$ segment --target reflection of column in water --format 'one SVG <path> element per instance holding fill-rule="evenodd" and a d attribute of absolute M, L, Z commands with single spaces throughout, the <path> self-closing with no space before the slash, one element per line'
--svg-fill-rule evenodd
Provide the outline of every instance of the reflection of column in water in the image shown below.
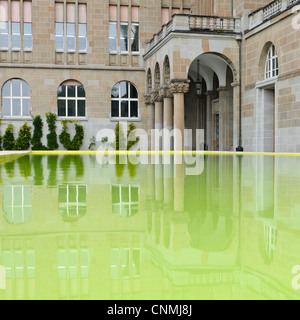
<path fill-rule="evenodd" d="M 159 157 L 159 163 L 155 164 L 155 184 L 156 200 L 158 201 L 162 201 L 163 199 L 163 187 L 164 189 L 163 180 L 163 167 L 161 159 L 161 154 Z"/>
<path fill-rule="evenodd" d="M 165 163 L 165 161 L 163 166 L 164 178 L 164 201 L 165 205 L 169 207 L 172 205 L 173 197 L 173 170 L 172 172 L 173 166 L 170 160 L 170 163 Z"/>
<path fill-rule="evenodd" d="M 178 158 L 174 165 L 174 210 L 176 211 L 183 212 L 184 210 L 184 164 L 175 164 L 178 163 Z M 180 154 L 176 154 L 175 153 L 174 158 L 182 157 L 182 155 Z"/>

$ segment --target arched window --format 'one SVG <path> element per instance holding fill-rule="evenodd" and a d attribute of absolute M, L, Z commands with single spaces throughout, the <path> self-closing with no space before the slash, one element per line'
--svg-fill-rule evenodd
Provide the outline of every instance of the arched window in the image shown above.
<path fill-rule="evenodd" d="M 125 81 L 121 81 L 114 86 L 111 92 L 111 117 L 138 118 L 138 92 L 136 88 L 132 83 Z"/>
<path fill-rule="evenodd" d="M 83 86 L 80 82 L 74 81 L 66 81 L 59 86 L 57 93 L 58 116 L 63 117 L 86 117 L 86 97 L 85 90 Z"/>
<path fill-rule="evenodd" d="M 31 94 L 29 85 L 24 81 L 20 79 L 10 79 L 3 85 L 2 90 L 2 116 L 29 116 L 31 107 Z"/>
<path fill-rule="evenodd" d="M 276 46 L 272 45 L 269 50 L 267 56 L 265 68 L 265 79 L 270 79 L 275 77 L 278 76 L 278 59 L 275 47 Z"/>

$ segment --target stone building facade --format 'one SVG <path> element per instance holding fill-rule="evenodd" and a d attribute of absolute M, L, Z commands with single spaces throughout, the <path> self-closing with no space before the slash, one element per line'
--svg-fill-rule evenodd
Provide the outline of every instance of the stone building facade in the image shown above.
<path fill-rule="evenodd" d="M 15 134 L 26 119 L 31 125 L 32 117 L 39 114 L 45 119 L 45 112 L 57 113 L 58 134 L 62 119 L 77 120 L 85 129 L 84 149 L 88 148 L 91 137 L 96 136 L 100 129 L 115 128 L 117 121 L 129 121 L 150 134 L 151 128 L 174 130 L 174 143 L 167 143 L 164 138 L 158 146 L 150 145 L 149 149 L 158 148 L 181 150 L 186 148 L 230 151 L 241 145 L 245 151 L 258 151 L 299 152 L 298 133 L 300 126 L 297 106 L 300 100 L 297 81 L 299 65 L 297 51 L 300 46 L 297 26 L 297 1 L 291 0 L 261 1 L 197 0 L 107 0 L 103 1 L 89 0 L 1 0 L 0 5 L 0 74 L 2 135 L 8 123 L 14 123 Z M 184 129 L 192 129 L 192 140 L 188 146 L 184 144 Z M 196 139 L 196 129 L 204 129 L 204 142 Z M 268 62 L 270 70 L 266 72 Z"/>

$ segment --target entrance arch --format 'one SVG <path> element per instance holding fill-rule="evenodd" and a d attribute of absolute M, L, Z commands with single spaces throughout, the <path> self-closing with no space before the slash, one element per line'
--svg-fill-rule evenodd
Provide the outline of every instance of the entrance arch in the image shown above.
<path fill-rule="evenodd" d="M 196 129 L 204 129 L 204 149 L 215 151 L 233 151 L 234 145 L 234 97 L 232 84 L 237 81 L 237 74 L 234 66 L 229 59 L 217 53 L 208 52 L 200 55 L 194 59 L 190 66 L 188 73 L 188 77 L 190 80 L 190 91 L 185 97 L 185 129 L 193 129 L 193 150 L 202 146 L 196 146 Z"/>

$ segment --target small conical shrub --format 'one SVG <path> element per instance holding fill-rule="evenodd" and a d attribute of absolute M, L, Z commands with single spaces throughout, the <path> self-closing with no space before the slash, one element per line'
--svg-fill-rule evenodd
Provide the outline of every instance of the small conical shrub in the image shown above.
<path fill-rule="evenodd" d="M 12 124 L 9 124 L 7 128 L 3 137 L 3 149 L 6 150 L 14 150 L 15 146 L 15 140 L 13 131 L 14 129 Z"/>
<path fill-rule="evenodd" d="M 27 150 L 30 148 L 31 136 L 31 126 L 30 128 L 27 124 L 27 122 L 26 119 L 24 125 L 20 128 L 18 137 L 15 144 L 15 150 Z"/>

